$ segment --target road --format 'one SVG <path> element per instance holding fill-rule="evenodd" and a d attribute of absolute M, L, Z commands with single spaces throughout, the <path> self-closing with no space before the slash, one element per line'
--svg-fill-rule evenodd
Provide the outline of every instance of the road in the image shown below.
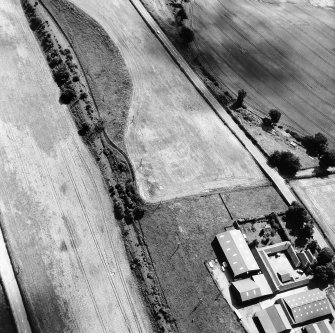
<path fill-rule="evenodd" d="M 91 153 L 77 133 L 77 129 L 67 107 L 59 103 L 59 90 L 53 79 L 43 55 L 25 17 L 19 0 L 1 0 L 0 5 L 0 102 L 0 209 L 3 215 L 2 226 L 12 260 L 19 271 L 17 277 L 33 331 L 39 333 L 67 332 L 86 333 L 127 333 L 152 332 L 148 315 L 130 268 L 119 226 L 113 215 L 113 207 L 99 168 Z M 15 318 L 20 318 L 18 311 L 23 311 L 22 304 L 18 310 L 16 303 L 18 293 L 7 289 Z M 5 281 L 14 281 L 12 276 L 6 277 L 8 272 L 3 271 Z"/>
<path fill-rule="evenodd" d="M 10 260 L 2 232 L 0 229 L 0 275 L 1 279 L 13 316 L 18 333 L 31 333 L 30 325 L 28 321 L 26 312 L 15 276 Z M 1 221 L 1 215 L 0 218 Z"/>
<path fill-rule="evenodd" d="M 173 45 L 165 34 L 163 33 L 158 25 L 139 0 L 130 0 L 139 13 L 156 36 L 161 42 L 172 57 L 194 86 L 212 108 L 213 110 L 219 117 L 229 128 L 243 145 L 249 152 L 262 170 L 281 194 L 287 204 L 289 204 L 296 200 L 290 188 L 282 177 L 275 170 L 268 166 L 266 158 L 263 155 L 259 150 L 247 137 L 217 100 L 210 92 L 201 80 Z"/>

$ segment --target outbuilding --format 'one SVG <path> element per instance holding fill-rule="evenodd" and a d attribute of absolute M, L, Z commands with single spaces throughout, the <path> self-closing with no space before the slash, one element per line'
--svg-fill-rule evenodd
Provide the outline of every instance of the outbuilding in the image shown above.
<path fill-rule="evenodd" d="M 234 229 L 222 233 L 217 235 L 216 236 L 212 243 L 212 246 L 217 256 L 220 261 L 227 261 L 233 275 L 234 279 L 237 278 L 250 276 L 260 271 L 260 269 L 253 255 L 240 230 Z"/>

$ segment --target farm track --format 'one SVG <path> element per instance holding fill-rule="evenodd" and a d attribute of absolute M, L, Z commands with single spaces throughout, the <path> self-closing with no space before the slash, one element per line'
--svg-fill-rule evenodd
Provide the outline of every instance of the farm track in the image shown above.
<path fill-rule="evenodd" d="M 206 50 L 201 59 L 209 57 L 204 62 L 210 73 L 220 82 L 234 91 L 243 88 L 248 92 L 250 105 L 259 112 L 267 113 L 270 108 L 279 108 L 285 115 L 284 123 L 293 126 L 300 132 L 305 133 L 325 132 L 332 144 L 334 140 L 334 114 L 335 102 L 331 87 L 335 85 L 334 70 L 334 62 L 335 54 L 332 46 L 331 34 L 322 31 L 321 26 L 325 27 L 324 31 L 331 32 L 329 25 L 315 18 L 315 30 L 306 26 L 306 12 L 295 6 L 295 12 L 284 16 L 284 11 L 278 10 L 276 28 L 271 28 L 269 17 L 276 12 L 277 6 L 264 6 L 264 10 L 247 12 L 252 5 L 259 6 L 263 5 L 251 0 L 243 0 L 244 9 L 248 14 L 248 22 L 244 19 L 245 15 L 239 15 L 239 4 L 218 0 L 217 5 L 221 23 L 215 18 L 214 26 L 220 29 L 221 38 L 236 49 L 241 46 L 246 48 L 244 56 L 235 57 L 228 49 L 224 51 L 229 57 L 216 55 L 217 49 L 209 44 L 209 40 L 215 36 L 206 35 L 207 22 L 202 19 L 211 15 L 203 13 L 204 9 L 200 3 L 195 1 L 190 4 L 191 18 L 191 23 L 199 34 L 196 47 L 201 55 Z M 262 65 L 259 58 L 277 68 L 285 69 L 285 62 L 290 60 L 290 66 L 296 70 L 291 71 L 288 67 L 285 73 L 286 79 L 279 77 L 269 69 Z M 245 75 L 239 64 L 244 59 L 253 64 L 248 70 L 250 75 Z M 260 15 L 266 27 L 259 28 L 255 23 Z M 296 12 L 299 17 L 299 22 L 293 21 Z M 219 68 L 219 61 L 225 65 Z M 294 29 L 288 28 L 292 22 Z M 262 72 L 259 78 L 256 72 Z M 318 40 L 316 36 L 324 37 Z M 271 77 L 271 84 L 267 81 Z M 263 74 L 267 79 L 263 80 Z M 291 42 L 297 40 L 296 44 Z"/>

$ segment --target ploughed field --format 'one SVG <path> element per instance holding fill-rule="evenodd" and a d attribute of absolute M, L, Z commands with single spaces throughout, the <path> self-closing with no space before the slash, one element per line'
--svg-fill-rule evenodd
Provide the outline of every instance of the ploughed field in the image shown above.
<path fill-rule="evenodd" d="M 235 137 L 214 113 L 173 61 L 164 48 L 150 30 L 130 2 L 122 0 L 100 1 L 98 7 L 95 0 L 70 0 L 99 23 L 118 46 L 124 58 L 133 81 L 133 94 L 129 114 L 126 138 L 127 151 L 134 167 L 141 195 L 146 201 L 155 202 L 198 193 L 217 188 L 229 189 L 238 187 L 257 186 L 267 182 L 251 157 Z"/>
<path fill-rule="evenodd" d="M 5 234 L 34 332 L 97 332 L 151 332 L 150 323 L 132 276 L 118 224 L 115 220 L 109 196 L 104 186 L 100 171 L 89 151 L 78 134 L 70 113 L 66 107 L 59 104 L 59 92 L 36 40 L 30 29 L 19 0 L 1 0 L 0 5 L 0 102 L 0 208 L 2 212 Z"/>
<path fill-rule="evenodd" d="M 330 244 L 335 244 L 335 222 L 334 218 L 335 214 L 335 175 L 323 178 L 314 178 L 297 180 L 290 183 L 293 188 L 302 202 L 303 202 L 320 226 L 327 238 Z"/>
<path fill-rule="evenodd" d="M 193 0 L 185 5 L 189 18 L 189 23 L 195 31 L 196 41 L 193 46 L 200 57 L 200 61 L 211 75 L 229 91 L 236 94 L 239 89 L 244 89 L 248 92 L 247 101 L 259 114 L 266 114 L 272 108 L 279 109 L 284 115 L 283 120 L 288 126 L 292 126 L 301 134 L 323 132 L 335 146 L 335 138 L 335 12 L 333 8 L 314 7 L 306 1 L 296 1 L 288 3 L 284 1 L 230 0 L 215 0 L 207 1 Z"/>

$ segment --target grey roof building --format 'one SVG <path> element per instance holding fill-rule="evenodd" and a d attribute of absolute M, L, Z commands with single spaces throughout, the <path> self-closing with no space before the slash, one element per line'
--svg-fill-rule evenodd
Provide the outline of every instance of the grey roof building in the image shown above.
<path fill-rule="evenodd" d="M 275 304 L 267 308 L 259 311 L 255 313 L 254 317 L 257 325 L 260 330 L 260 332 L 265 333 L 274 333 L 289 332 L 292 328 L 282 308 L 279 304 Z"/>
<path fill-rule="evenodd" d="M 277 299 L 277 303 L 281 304 L 291 324 L 291 325 L 300 324 L 314 320 L 319 319 L 326 318 L 333 319 L 331 308 L 329 302 L 325 293 L 318 289 L 312 289 L 314 290 L 309 290 L 285 297 L 278 300 Z"/>
<path fill-rule="evenodd" d="M 257 273 L 260 269 L 253 255 L 240 230 L 233 229 L 235 230 L 230 230 L 217 235 L 216 236 L 212 243 L 213 248 L 219 260 L 226 260 L 233 274 L 234 278 L 246 276 L 251 275 Z"/>
<path fill-rule="evenodd" d="M 306 326 L 305 326 L 303 331 L 307 333 L 334 333 L 334 332 L 328 320 L 324 320 L 314 323 L 310 324 Z"/>

